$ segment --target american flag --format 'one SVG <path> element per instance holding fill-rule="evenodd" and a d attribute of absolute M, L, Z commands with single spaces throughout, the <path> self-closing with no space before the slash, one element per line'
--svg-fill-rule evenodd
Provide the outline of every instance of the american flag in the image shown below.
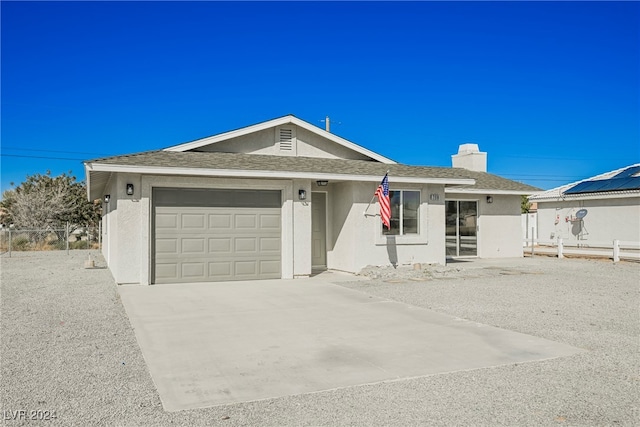
<path fill-rule="evenodd" d="M 391 214 L 390 207 L 389 186 L 388 179 L 388 174 L 385 175 L 382 181 L 375 192 L 374 196 L 376 196 L 380 205 L 380 213 L 383 224 L 390 230 L 390 218 Z"/>

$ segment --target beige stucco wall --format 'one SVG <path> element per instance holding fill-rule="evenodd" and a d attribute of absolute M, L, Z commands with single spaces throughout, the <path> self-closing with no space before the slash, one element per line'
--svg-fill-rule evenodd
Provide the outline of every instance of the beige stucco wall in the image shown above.
<path fill-rule="evenodd" d="M 415 184 L 391 185 L 391 190 L 420 190 L 421 196 L 419 235 L 389 237 L 382 234 L 379 207 L 376 200 L 366 209 L 376 189 L 377 183 L 347 182 L 332 182 L 326 187 L 318 188 L 312 180 L 267 180 L 115 174 L 109 186 L 111 198 L 103 223 L 105 230 L 103 251 L 117 283 L 134 283 L 149 284 L 152 279 L 152 245 L 151 196 L 153 187 L 279 189 L 283 193 L 282 216 L 282 278 L 304 277 L 311 274 L 312 245 L 311 202 L 311 191 L 327 192 L 327 268 L 353 272 L 357 272 L 368 265 L 407 265 L 417 263 L 445 263 L 445 195 L 443 185 L 421 185 Z M 505 257 L 522 256 L 520 212 L 520 196 L 493 196 L 494 202 L 487 205 L 485 195 L 478 196 L 446 194 L 446 199 L 479 200 L 479 240 L 478 256 L 483 257 Z M 125 190 L 127 182 L 135 185 L 135 195 L 127 196 Z M 306 191 L 306 200 L 299 200 L 299 189 Z"/>
<path fill-rule="evenodd" d="M 538 238 L 543 241 L 556 239 L 561 236 L 566 243 L 605 244 L 611 244 L 614 239 L 629 242 L 640 242 L 640 197 L 636 197 L 587 200 L 560 201 L 554 202 L 538 202 Z M 581 209 L 587 209 L 587 214 L 583 220 L 581 233 L 579 220 L 572 222 L 567 220 L 575 217 L 576 212 Z"/>
<path fill-rule="evenodd" d="M 109 194 L 111 198 L 109 203 L 103 203 L 102 232 L 102 253 L 111 269 L 117 268 L 116 250 L 118 242 L 118 236 L 116 232 L 117 228 L 117 217 L 118 213 L 117 208 L 117 194 L 116 190 L 117 184 L 117 178 L 112 178 L 105 189 L 105 194 Z"/>
<path fill-rule="evenodd" d="M 141 216 L 140 204 L 145 202 L 141 199 L 141 176 L 137 174 L 118 174 L 116 179 L 117 209 L 117 241 L 123 242 L 117 248 L 113 255 L 117 260 L 118 278 L 117 283 L 140 283 L 139 270 L 139 266 L 142 259 L 141 253 L 144 248 L 142 240 L 142 229 L 146 227 L 146 219 Z M 134 194 L 131 196 L 126 195 L 126 183 L 130 183 L 134 185 Z M 127 250 L 121 250 L 124 246 Z"/>
<path fill-rule="evenodd" d="M 294 211 L 298 213 L 299 231 L 308 228 L 310 233 L 310 209 L 297 200 L 298 187 L 295 191 L 295 201 L 293 182 L 289 180 L 261 180 L 158 176 L 126 174 L 115 174 L 109 187 L 111 199 L 107 213 L 103 218 L 103 225 L 107 227 L 104 237 L 103 250 L 107 262 L 116 282 L 121 284 L 126 283 L 150 284 L 152 279 L 152 266 L 151 241 L 153 234 L 151 228 L 151 197 L 152 187 L 210 188 L 227 188 L 276 189 L 281 190 L 283 195 L 282 216 L 282 278 L 294 278 L 294 263 L 297 275 L 310 275 L 310 244 L 301 232 L 294 247 L 293 230 Z M 126 196 L 126 183 L 134 183 L 136 193 L 132 196 Z M 310 182 L 296 184 L 310 188 Z"/>
<path fill-rule="evenodd" d="M 273 128 L 249 134 L 202 147 L 197 150 L 200 151 L 223 152 L 244 153 L 267 154 L 274 154 L 278 149 L 275 145 L 275 133 Z"/>
<path fill-rule="evenodd" d="M 140 198 L 141 176 L 137 174 L 114 174 L 104 194 L 110 194 L 110 202 L 105 205 L 105 214 L 102 219 L 103 229 L 103 254 L 117 283 L 140 283 L 139 273 L 142 256 L 141 252 L 142 248 L 142 229 L 146 227 L 141 216 L 140 203 L 144 203 Z M 134 196 L 126 196 L 126 186 L 129 182 L 134 185 Z"/>
<path fill-rule="evenodd" d="M 381 221 L 379 215 L 379 205 L 375 201 L 367 208 L 378 184 L 370 183 L 344 182 L 331 185 L 328 195 L 329 211 L 332 217 L 331 234 L 327 247 L 328 252 L 327 257 L 328 268 L 352 272 L 357 272 L 369 265 L 407 265 L 417 263 L 445 263 L 444 234 L 444 197 L 443 186 L 413 185 L 391 186 L 391 190 L 420 190 L 421 196 L 419 235 L 387 237 L 382 234 Z M 429 194 L 436 194 L 439 201 L 429 201 Z"/>
<path fill-rule="evenodd" d="M 521 195 L 491 195 L 494 203 L 487 203 L 487 194 L 475 194 L 453 193 L 447 192 L 446 200 L 474 200 L 478 202 L 477 230 L 478 234 L 478 257 L 483 258 L 510 257 L 523 257 L 521 214 Z"/>
<path fill-rule="evenodd" d="M 297 127 L 297 156 L 310 157 L 333 158 L 361 160 L 369 160 L 369 158 L 348 148 L 329 141 L 322 137 L 303 128 Z"/>
<path fill-rule="evenodd" d="M 311 207 L 311 180 L 293 180 L 292 191 L 293 189 L 293 214 L 291 223 L 293 239 L 293 273 L 294 277 L 303 277 L 311 275 L 311 250 L 312 246 Z M 306 193 L 306 200 L 299 200 L 299 190 L 303 189 Z"/>
<path fill-rule="evenodd" d="M 198 149 L 200 151 L 223 152 L 235 152 L 268 155 L 287 156 L 296 156 L 324 158 L 336 158 L 345 159 L 368 160 L 368 157 L 343 146 L 327 140 L 319 135 L 294 125 L 286 125 L 281 128 L 293 128 L 295 132 L 292 151 L 281 151 L 277 142 L 279 127 L 268 129 L 209 145 Z"/>

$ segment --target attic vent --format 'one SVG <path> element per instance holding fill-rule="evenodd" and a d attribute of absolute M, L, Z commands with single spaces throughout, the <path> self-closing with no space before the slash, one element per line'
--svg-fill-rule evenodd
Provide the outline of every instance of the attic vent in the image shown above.
<path fill-rule="evenodd" d="M 292 151 L 293 145 L 293 138 L 294 138 L 292 129 L 280 128 L 279 131 L 279 146 L 281 151 Z"/>

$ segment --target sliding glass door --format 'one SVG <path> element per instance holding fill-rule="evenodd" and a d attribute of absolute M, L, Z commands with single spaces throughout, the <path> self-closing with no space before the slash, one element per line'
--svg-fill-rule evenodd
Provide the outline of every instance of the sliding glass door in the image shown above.
<path fill-rule="evenodd" d="M 446 200 L 446 256 L 451 257 L 477 256 L 477 201 Z"/>

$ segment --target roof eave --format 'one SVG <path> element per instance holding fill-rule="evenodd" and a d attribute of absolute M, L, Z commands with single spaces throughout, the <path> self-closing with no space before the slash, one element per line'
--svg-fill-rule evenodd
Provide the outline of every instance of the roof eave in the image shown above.
<path fill-rule="evenodd" d="M 481 194 L 504 195 L 516 195 L 525 196 L 533 193 L 535 191 L 513 190 L 508 190 L 486 189 L 479 188 L 475 189 L 450 187 L 451 188 L 445 188 L 445 193 L 468 194 Z"/>
<path fill-rule="evenodd" d="M 94 199 L 92 199 L 91 190 L 91 179 L 88 166 L 87 163 L 84 163 L 85 174 L 86 178 L 86 193 L 88 201 L 90 202 Z"/>
<path fill-rule="evenodd" d="M 202 176 L 234 178 L 289 179 L 300 179 L 353 181 L 380 182 L 380 175 L 337 174 L 333 173 L 311 172 L 274 171 L 266 170 L 222 169 L 174 167 L 121 165 L 98 163 L 87 163 L 87 172 L 103 172 L 132 173 L 152 175 Z M 393 176 L 393 183 L 410 183 L 439 184 L 447 186 L 456 185 L 475 185 L 475 180 L 467 178 L 444 178 L 422 177 L 407 177 Z"/>
<path fill-rule="evenodd" d="M 621 198 L 640 197 L 640 190 L 630 190 L 628 191 L 607 192 L 595 193 L 590 193 L 567 195 L 559 195 L 544 197 L 536 197 L 534 196 L 529 198 L 529 202 L 540 202 L 544 203 L 549 202 L 558 202 L 578 200 L 586 200 L 609 199 Z"/>

